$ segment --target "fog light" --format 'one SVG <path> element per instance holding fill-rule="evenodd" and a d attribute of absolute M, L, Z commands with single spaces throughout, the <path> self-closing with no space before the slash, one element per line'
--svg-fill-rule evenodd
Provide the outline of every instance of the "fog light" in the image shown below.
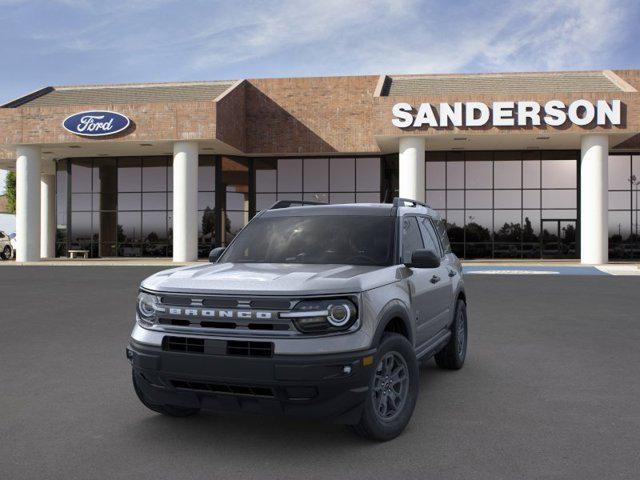
<path fill-rule="evenodd" d="M 347 365 L 348 366 L 344 366 L 342 370 L 343 374 L 347 375 L 351 374 L 352 370 L 352 367 Z"/>

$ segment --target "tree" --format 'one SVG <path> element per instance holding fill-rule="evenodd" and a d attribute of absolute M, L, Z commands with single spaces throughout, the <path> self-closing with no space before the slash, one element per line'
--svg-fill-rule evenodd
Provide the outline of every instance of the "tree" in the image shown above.
<path fill-rule="evenodd" d="M 16 209 L 16 181 L 15 172 L 9 171 L 6 177 L 5 182 L 5 186 L 7 202 L 7 209 L 9 213 L 15 213 Z"/>

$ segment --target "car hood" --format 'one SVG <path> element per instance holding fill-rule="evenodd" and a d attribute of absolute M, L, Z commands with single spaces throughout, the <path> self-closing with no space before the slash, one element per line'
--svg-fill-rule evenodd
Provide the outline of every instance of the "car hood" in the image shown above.
<path fill-rule="evenodd" d="M 159 272 L 144 280 L 141 285 L 145 289 L 168 292 L 275 295 L 295 295 L 353 293 L 369 290 L 395 281 L 398 267 L 364 266 L 340 265 L 240 263 L 222 263 L 183 267 Z"/>

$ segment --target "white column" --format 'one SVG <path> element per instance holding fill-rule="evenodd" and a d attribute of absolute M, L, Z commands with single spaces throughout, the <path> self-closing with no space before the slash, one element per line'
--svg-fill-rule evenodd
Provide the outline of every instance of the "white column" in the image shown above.
<path fill-rule="evenodd" d="M 174 143 L 173 171 L 173 262 L 185 262 L 197 260 L 197 201 L 198 179 L 198 146 L 197 142 L 182 141 Z"/>
<path fill-rule="evenodd" d="M 591 134 L 581 137 L 581 169 L 580 194 L 581 204 L 580 225 L 581 263 L 588 264 L 603 264 L 608 262 L 608 157 L 609 147 L 608 136 L 603 134 Z"/>
<path fill-rule="evenodd" d="M 405 198 L 424 202 L 425 198 L 425 139 L 422 137 L 399 137 L 399 196 Z"/>
<path fill-rule="evenodd" d="M 43 259 L 55 257 L 56 218 L 55 189 L 55 164 L 49 161 L 43 168 L 40 180 L 41 217 L 40 224 L 40 255 Z"/>
<path fill-rule="evenodd" d="M 35 146 L 17 146 L 16 173 L 16 260 L 20 262 L 31 262 L 40 260 L 40 180 L 41 152 L 39 147 Z"/>

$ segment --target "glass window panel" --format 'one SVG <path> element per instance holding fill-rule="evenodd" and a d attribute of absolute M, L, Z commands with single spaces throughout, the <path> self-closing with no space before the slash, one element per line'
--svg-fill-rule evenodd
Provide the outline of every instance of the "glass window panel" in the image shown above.
<path fill-rule="evenodd" d="M 458 161 L 447 162 L 447 188 L 464 188 L 464 162 Z"/>
<path fill-rule="evenodd" d="M 402 222 L 402 259 L 403 263 L 410 263 L 411 261 L 412 254 L 415 250 L 424 248 L 423 241 L 418 226 L 417 221 L 415 217 L 405 217 Z"/>
<path fill-rule="evenodd" d="M 614 212 L 609 212 L 609 237 L 618 236 L 617 240 L 620 241 L 628 240 L 631 233 L 631 226 L 632 217 L 629 212 L 616 211 Z"/>
<path fill-rule="evenodd" d="M 167 159 L 158 157 L 148 157 L 143 159 L 143 167 L 142 171 L 143 185 L 143 191 L 165 191 L 167 188 Z"/>
<path fill-rule="evenodd" d="M 304 191 L 328 191 L 329 161 L 325 157 L 320 159 L 307 159 L 303 160 L 304 180 Z"/>
<path fill-rule="evenodd" d="M 379 192 L 360 192 L 356 194 L 356 203 L 380 203 L 380 196 Z"/>
<path fill-rule="evenodd" d="M 422 236 L 424 244 L 424 248 L 432 251 L 438 255 L 438 256 L 442 256 L 443 253 L 439 243 L 438 238 L 429 219 L 425 217 L 418 217 L 418 222 L 419 226 Z"/>
<path fill-rule="evenodd" d="M 83 193 L 83 194 L 74 193 L 71 197 L 71 207 L 72 211 L 92 211 L 92 194 Z"/>
<path fill-rule="evenodd" d="M 199 243 L 205 243 L 210 242 L 214 239 L 215 231 L 215 211 L 212 209 L 207 208 L 207 209 L 198 212 L 199 221 L 198 223 Z"/>
<path fill-rule="evenodd" d="M 140 241 L 141 237 L 141 212 L 118 212 L 118 220 L 119 230 L 118 239 L 119 243 L 136 243 Z"/>
<path fill-rule="evenodd" d="M 521 218 L 521 210 L 494 210 L 494 242 L 509 242 L 520 243 L 522 235 Z"/>
<path fill-rule="evenodd" d="M 632 174 L 635 175 L 637 180 L 640 180 L 640 155 L 633 155 L 632 160 Z"/>
<path fill-rule="evenodd" d="M 491 242 L 492 216 L 492 210 L 480 210 L 476 211 L 466 211 L 466 223 L 465 227 L 466 241 L 468 243 L 482 243 Z"/>
<path fill-rule="evenodd" d="M 332 158 L 330 161 L 330 191 L 335 192 L 346 192 L 355 190 L 355 158 Z"/>
<path fill-rule="evenodd" d="M 355 203 L 355 193 L 330 193 L 330 203 L 335 204 Z"/>
<path fill-rule="evenodd" d="M 494 182 L 495 188 L 521 188 L 521 161 L 494 161 Z"/>
<path fill-rule="evenodd" d="M 539 210 L 525 210 L 522 212 L 523 220 L 523 241 L 528 242 L 532 242 L 540 240 L 538 237 L 540 233 L 540 219 L 541 219 Z"/>
<path fill-rule="evenodd" d="M 613 192 L 609 191 L 609 210 L 631 210 L 632 193 L 631 191 L 623 192 L 619 192 L 617 191 Z"/>
<path fill-rule="evenodd" d="M 200 165 L 198 168 L 198 191 L 215 191 L 215 169 L 214 165 Z"/>
<path fill-rule="evenodd" d="M 576 190 L 542 190 L 542 208 L 558 208 L 565 209 L 577 207 L 577 197 Z"/>
<path fill-rule="evenodd" d="M 256 192 L 276 192 L 277 172 L 276 170 L 267 170 L 261 169 L 256 171 Z"/>
<path fill-rule="evenodd" d="M 141 210 L 141 193 L 118 193 L 118 210 Z"/>
<path fill-rule="evenodd" d="M 494 195 L 494 204 L 495 208 L 521 208 L 521 190 L 495 190 Z"/>
<path fill-rule="evenodd" d="M 258 211 L 270 208 L 276 201 L 276 194 L 274 193 L 272 194 L 256 194 L 256 210 Z"/>
<path fill-rule="evenodd" d="M 86 193 L 91 192 L 92 184 L 92 169 L 91 167 L 92 163 L 90 159 L 73 159 L 71 169 L 72 181 L 72 192 L 84 192 Z"/>
<path fill-rule="evenodd" d="M 523 208 L 540 208 L 540 195 L 541 195 L 539 190 L 523 190 L 523 203 L 524 201 Z"/>
<path fill-rule="evenodd" d="M 300 200 L 304 199 L 301 197 L 303 197 L 302 193 L 278 193 L 277 198 L 278 201 L 283 200 Z"/>
<path fill-rule="evenodd" d="M 447 209 L 453 208 L 454 209 L 460 208 L 464 208 L 464 190 L 447 190 Z"/>
<path fill-rule="evenodd" d="M 523 162 L 523 188 L 540 188 L 540 160 L 527 160 Z"/>
<path fill-rule="evenodd" d="M 172 192 L 173 188 L 173 170 L 171 162 L 170 161 L 167 170 L 167 190 Z"/>
<path fill-rule="evenodd" d="M 356 191 L 363 191 L 376 192 L 380 190 L 380 158 L 356 158 Z"/>
<path fill-rule="evenodd" d="M 302 192 L 302 160 L 298 159 L 278 159 L 278 192 Z"/>
<path fill-rule="evenodd" d="M 198 210 L 203 210 L 208 207 L 213 209 L 215 205 L 215 196 L 214 192 L 198 192 Z M 172 199 L 172 194 L 171 197 Z"/>
<path fill-rule="evenodd" d="M 464 242 L 464 223 L 465 225 L 464 210 L 446 210 L 446 216 L 447 230 L 449 238 L 452 243 L 460 242 Z"/>
<path fill-rule="evenodd" d="M 442 189 L 446 188 L 446 163 L 443 161 L 427 161 L 425 166 L 426 180 L 426 189 Z"/>
<path fill-rule="evenodd" d="M 227 244 L 231 242 L 231 241 L 235 236 L 241 230 L 248 220 L 248 214 L 245 212 L 239 212 L 226 212 L 228 220 L 226 227 L 225 239 Z"/>
<path fill-rule="evenodd" d="M 248 202 L 249 193 L 227 191 L 226 196 L 226 206 L 227 210 L 248 211 L 249 207 Z"/>
<path fill-rule="evenodd" d="M 542 210 L 542 219 L 577 219 L 577 214 L 576 210 Z"/>
<path fill-rule="evenodd" d="M 488 190 L 466 190 L 465 194 L 466 198 L 466 209 L 488 208 L 492 208 L 492 191 Z"/>
<path fill-rule="evenodd" d="M 309 201 L 325 203 L 329 203 L 329 194 L 325 193 L 311 192 L 305 192 L 303 197 L 305 201 Z"/>
<path fill-rule="evenodd" d="M 426 203 L 435 209 L 446 209 L 446 190 L 430 190 L 426 192 Z"/>
<path fill-rule="evenodd" d="M 542 162 L 542 187 L 547 188 L 576 188 L 577 176 L 577 170 L 576 172 L 577 162 L 574 160 L 546 160 Z"/>
<path fill-rule="evenodd" d="M 145 242 L 156 243 L 167 242 L 166 212 L 143 212 L 142 219 L 142 237 Z"/>
<path fill-rule="evenodd" d="M 466 188 L 492 188 L 493 181 L 492 180 L 492 161 L 466 161 Z"/>
<path fill-rule="evenodd" d="M 118 192 L 139 192 L 141 189 L 141 179 L 142 175 L 141 168 L 141 160 L 138 158 L 120 158 L 118 162 Z"/>
<path fill-rule="evenodd" d="M 608 159 L 608 181 L 609 189 L 615 190 L 618 189 L 629 189 L 630 185 L 629 182 L 629 178 L 631 174 L 631 156 L 627 155 L 611 155 Z"/>
<path fill-rule="evenodd" d="M 143 210 L 167 210 L 167 193 L 143 193 L 143 200 L 142 206 Z"/>
<path fill-rule="evenodd" d="M 89 249 L 92 235 L 92 216 L 91 212 L 73 212 L 71 215 L 71 240 L 70 249 Z"/>

